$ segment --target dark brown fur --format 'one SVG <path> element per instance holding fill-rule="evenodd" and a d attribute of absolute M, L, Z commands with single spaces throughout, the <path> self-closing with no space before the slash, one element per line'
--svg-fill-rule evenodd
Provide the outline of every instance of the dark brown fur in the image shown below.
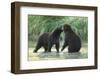
<path fill-rule="evenodd" d="M 67 45 L 68 47 L 68 52 L 70 53 L 75 52 L 79 52 L 79 51 L 81 47 L 81 41 L 78 35 L 74 34 L 76 33 L 74 32 L 73 31 L 70 26 L 71 25 L 66 24 L 63 26 L 64 34 L 65 32 L 65 37 L 64 44 L 61 50 L 62 52 Z"/>
<path fill-rule="evenodd" d="M 52 32 L 47 33 L 43 33 L 39 38 L 35 49 L 34 52 L 36 52 L 42 47 L 44 47 L 46 53 L 47 52 L 51 52 L 51 49 L 53 45 L 56 45 L 56 49 L 58 53 L 59 51 L 59 38 L 62 31 L 62 28 L 60 27 L 58 28 L 57 28 Z"/>

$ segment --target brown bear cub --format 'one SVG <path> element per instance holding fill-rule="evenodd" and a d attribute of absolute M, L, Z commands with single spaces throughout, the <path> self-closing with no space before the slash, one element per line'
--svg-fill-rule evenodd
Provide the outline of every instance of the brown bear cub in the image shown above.
<path fill-rule="evenodd" d="M 59 39 L 60 35 L 63 30 L 62 31 L 62 27 L 60 27 L 56 28 L 53 32 L 44 33 L 39 37 L 35 50 L 32 52 L 37 52 L 42 46 L 44 48 L 45 52 L 51 52 L 51 49 L 54 44 L 58 53 L 59 51 Z"/>
<path fill-rule="evenodd" d="M 62 49 L 61 50 L 62 52 L 65 48 L 66 47 L 68 46 L 68 52 L 71 53 L 75 52 L 79 52 L 81 47 L 81 41 L 78 35 L 76 35 L 74 31 L 72 29 L 70 25 L 66 24 L 63 26 L 64 35 L 65 33 L 64 43 Z"/>

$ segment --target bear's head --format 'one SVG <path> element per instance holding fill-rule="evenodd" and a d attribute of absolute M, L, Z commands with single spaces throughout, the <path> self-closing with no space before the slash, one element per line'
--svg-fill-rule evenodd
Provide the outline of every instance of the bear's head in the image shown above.
<path fill-rule="evenodd" d="M 55 34 L 59 34 L 58 35 L 64 30 L 62 30 L 62 26 L 55 28 L 56 29 L 52 32 Z"/>
<path fill-rule="evenodd" d="M 72 31 L 71 26 L 68 24 L 64 24 L 62 30 L 63 28 L 63 31 L 67 32 L 68 31 Z"/>

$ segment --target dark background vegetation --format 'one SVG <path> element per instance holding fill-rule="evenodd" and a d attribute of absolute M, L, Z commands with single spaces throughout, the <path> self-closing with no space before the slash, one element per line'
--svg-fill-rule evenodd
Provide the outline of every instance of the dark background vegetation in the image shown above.
<path fill-rule="evenodd" d="M 70 16 L 47 16 L 33 15 L 28 15 L 28 46 L 30 47 L 34 47 L 36 44 L 38 40 L 39 35 L 40 35 L 45 32 L 52 32 L 56 27 L 61 26 L 65 24 L 70 24 L 74 32 L 80 37 L 82 42 L 87 42 L 88 38 L 88 25 L 87 27 L 88 23 L 88 18 L 86 17 Z M 64 33 L 62 33 L 61 36 L 61 41 L 63 41 L 64 37 Z"/>

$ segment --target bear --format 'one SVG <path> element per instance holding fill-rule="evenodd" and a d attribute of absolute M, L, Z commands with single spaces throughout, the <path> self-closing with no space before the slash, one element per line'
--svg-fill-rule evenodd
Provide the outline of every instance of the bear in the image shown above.
<path fill-rule="evenodd" d="M 52 32 L 48 32 L 44 33 L 41 35 L 40 36 L 37 43 L 35 50 L 32 52 L 36 52 L 35 53 L 42 47 L 44 48 L 45 52 L 51 52 L 51 49 L 54 44 L 58 53 L 59 53 L 59 41 L 60 35 L 63 30 L 62 31 L 62 27 L 58 27 Z"/>
<path fill-rule="evenodd" d="M 72 53 L 79 52 L 81 47 L 81 40 L 79 36 L 72 30 L 71 25 L 67 24 L 64 24 L 63 27 L 64 35 L 65 35 L 64 39 L 64 43 L 61 50 L 62 52 L 68 45 L 68 53 Z"/>

